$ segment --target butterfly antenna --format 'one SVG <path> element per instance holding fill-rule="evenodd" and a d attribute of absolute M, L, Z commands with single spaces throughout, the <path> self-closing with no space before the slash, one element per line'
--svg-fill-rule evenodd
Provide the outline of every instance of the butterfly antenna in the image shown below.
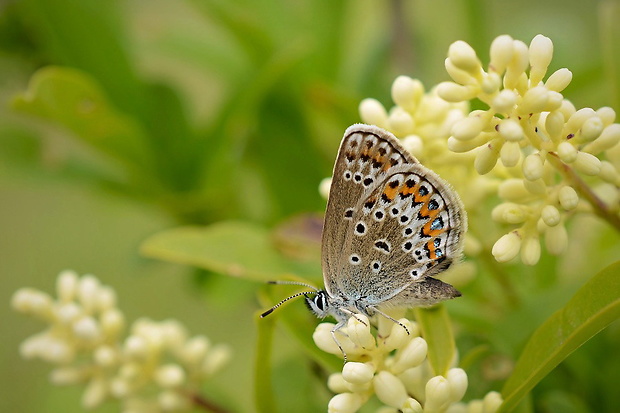
<path fill-rule="evenodd" d="M 286 298 L 282 300 L 268 310 L 261 314 L 260 318 L 263 318 L 270 314 L 279 307 L 286 302 L 290 300 L 309 293 L 315 293 L 319 291 L 319 289 L 309 284 L 307 284 L 302 282 L 290 281 L 281 280 L 283 281 L 268 281 L 268 284 L 289 285 L 298 285 L 313 289 L 315 291 L 307 292 L 300 292 Z"/>

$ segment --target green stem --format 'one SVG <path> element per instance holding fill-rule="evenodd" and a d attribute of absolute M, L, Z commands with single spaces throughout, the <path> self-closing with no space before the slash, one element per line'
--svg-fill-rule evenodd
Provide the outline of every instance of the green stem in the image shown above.
<path fill-rule="evenodd" d="M 275 317 L 271 317 L 261 318 L 257 317 L 257 329 L 258 333 L 255 360 L 254 383 L 254 395 L 256 411 L 260 413 L 272 413 L 277 411 L 275 404 L 271 379 L 271 353 L 274 329 Z"/>
<path fill-rule="evenodd" d="M 549 153 L 547 158 L 556 169 L 568 180 L 570 184 L 578 193 L 585 200 L 591 205 L 595 214 L 606 221 L 614 227 L 620 232 L 620 216 L 609 208 L 609 206 L 600 198 L 596 194 L 570 166 L 562 162 L 555 153 Z"/>

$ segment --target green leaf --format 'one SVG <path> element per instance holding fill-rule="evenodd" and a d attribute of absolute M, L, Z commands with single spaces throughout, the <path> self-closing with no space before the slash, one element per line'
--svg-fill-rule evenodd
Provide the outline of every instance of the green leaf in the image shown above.
<path fill-rule="evenodd" d="M 415 317 L 421 328 L 423 338 L 428 342 L 428 358 L 435 375 L 446 375 L 454 360 L 455 356 L 455 343 L 452 330 L 451 321 L 448 312 L 443 304 L 439 304 L 430 308 L 414 308 Z"/>
<path fill-rule="evenodd" d="M 133 166 L 146 164 L 147 160 L 145 149 L 145 139 L 141 129 L 132 119 L 118 112 L 112 105 L 96 80 L 84 72 L 76 69 L 50 66 L 39 70 L 32 76 L 27 91 L 15 97 L 13 101 L 13 109 L 53 122 L 70 130 L 80 139 L 105 154 Z"/>
<path fill-rule="evenodd" d="M 264 412 L 277 412 L 273 392 L 272 379 L 271 350 L 272 346 L 275 322 L 275 318 L 270 318 L 261 319 L 257 313 L 255 318 L 257 321 L 257 344 L 255 358 L 254 385 L 254 395 L 256 411 L 261 413 Z"/>
<path fill-rule="evenodd" d="M 582 287 L 564 307 L 549 317 L 545 323 L 537 329 L 527 343 L 518 361 L 512 374 L 504 386 L 502 393 L 504 401 L 499 411 L 506 412 L 514 409 L 523 397 L 544 377 L 575 350 L 611 323 L 620 318 L 620 262 L 616 262 L 593 277 Z"/>
<path fill-rule="evenodd" d="M 262 281 L 287 278 L 293 275 L 315 277 L 321 273 L 318 263 L 297 263 L 287 259 L 279 253 L 273 244 L 270 232 L 259 226 L 242 222 L 229 221 L 219 223 L 206 227 L 182 227 L 161 232 L 147 239 L 141 247 L 142 252 L 149 257 L 198 267 L 232 276 Z"/>

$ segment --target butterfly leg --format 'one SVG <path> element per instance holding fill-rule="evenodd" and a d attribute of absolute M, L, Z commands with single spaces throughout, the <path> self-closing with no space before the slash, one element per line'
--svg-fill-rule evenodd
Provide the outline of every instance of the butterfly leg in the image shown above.
<path fill-rule="evenodd" d="M 367 326 L 369 325 L 363 320 L 358 317 L 357 314 L 345 308 L 340 308 L 339 310 L 348 315 L 351 317 L 353 317 L 358 321 L 364 325 Z"/>
<path fill-rule="evenodd" d="M 345 325 L 345 321 L 340 321 L 339 323 L 334 326 L 331 330 L 331 334 L 334 341 L 337 345 L 342 353 L 343 354 L 344 362 L 345 364 L 347 361 L 347 356 L 342 346 L 336 337 L 335 333 L 339 330 Z"/>
<path fill-rule="evenodd" d="M 392 321 L 400 326 L 406 331 L 407 335 L 410 335 L 409 329 L 402 323 L 385 313 L 378 309 L 377 307 L 373 306 L 369 306 L 368 308 L 374 312 Z"/>

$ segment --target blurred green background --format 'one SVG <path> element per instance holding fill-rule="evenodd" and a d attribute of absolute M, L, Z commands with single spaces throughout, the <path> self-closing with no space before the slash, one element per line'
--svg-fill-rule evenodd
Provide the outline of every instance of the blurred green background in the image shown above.
<path fill-rule="evenodd" d="M 0 318 L 0 412 L 80 412 L 80 387 L 59 388 L 48 384 L 49 366 L 39 361 L 24 361 L 18 355 L 19 343 L 43 325 L 9 310 L 10 295 L 19 287 L 29 286 L 53 292 L 55 276 L 65 267 L 94 274 L 117 290 L 121 308 L 131 321 L 143 315 L 154 319 L 177 318 L 195 334 L 205 334 L 214 342 L 230 343 L 235 355 L 230 363 L 205 389 L 206 394 L 240 412 L 252 411 L 252 376 L 258 284 L 206 273 L 141 257 L 137 248 L 146 237 L 182 224 L 207 224 L 233 218 L 271 226 L 296 213 L 323 211 L 324 201 L 317 192 L 320 179 L 329 176 L 342 132 L 358 120 L 357 105 L 364 97 L 375 97 L 390 107 L 390 83 L 400 73 L 419 78 L 429 87 L 448 78 L 442 66 L 449 45 L 456 40 L 468 41 L 486 63 L 491 40 L 504 33 L 528 43 L 538 32 L 552 38 L 556 49 L 550 70 L 569 67 L 574 80 L 564 94 L 579 107 L 620 106 L 618 87 L 618 7 L 615 1 L 457 1 L 300 0 L 294 1 L 114 0 L 3 0 L 0 7 L 0 269 Z M 282 407 L 321 411 L 329 396 L 306 374 L 312 367 L 301 358 L 295 344 L 283 333 L 275 338 L 276 391 Z M 562 410 L 572 385 L 557 375 L 548 379 L 549 388 L 564 388 L 564 395 L 547 394 L 537 406 L 539 411 L 603 411 L 611 401 L 588 407 L 605 389 L 580 389 L 574 403 Z M 591 369 L 619 335 L 617 324 L 571 357 L 572 368 Z M 58 68 L 38 73 L 41 88 L 29 90 L 30 103 L 20 102 L 34 72 L 51 65 Z M 543 273 L 560 262 L 542 260 L 535 273 Z M 591 265 L 601 268 L 613 254 Z M 88 107 L 75 107 L 76 99 L 87 101 Z M 95 411 L 116 411 L 114 403 Z M 590 223 L 595 230 L 609 231 L 604 225 Z M 620 365 L 616 358 L 607 369 Z M 573 273 L 584 267 L 570 267 Z"/>

